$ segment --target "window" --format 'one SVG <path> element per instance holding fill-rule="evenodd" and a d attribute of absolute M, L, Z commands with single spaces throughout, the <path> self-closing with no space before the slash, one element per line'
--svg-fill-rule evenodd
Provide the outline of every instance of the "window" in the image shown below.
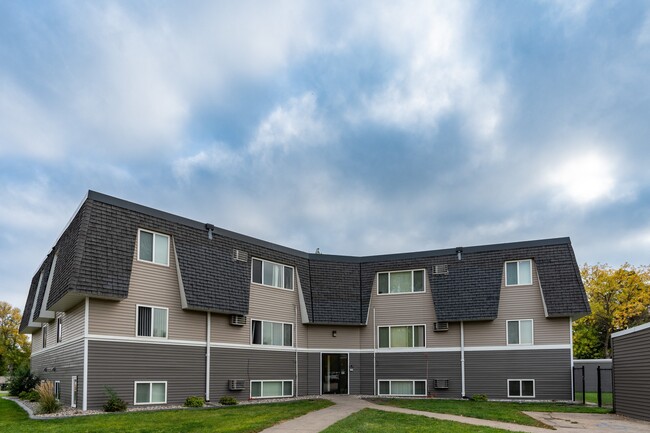
<path fill-rule="evenodd" d="M 535 397 L 535 381 L 532 379 L 508 379 L 507 383 L 508 387 L 508 397 L 515 397 L 526 398 Z"/>
<path fill-rule="evenodd" d="M 71 407 L 76 408 L 77 406 L 78 386 L 78 376 L 72 376 L 71 387 Z"/>
<path fill-rule="evenodd" d="M 57 400 L 60 400 L 61 392 L 61 390 L 60 381 L 55 381 L 54 384 L 54 395 Z"/>
<path fill-rule="evenodd" d="M 166 381 L 158 382 L 140 382 L 136 381 L 135 383 L 134 400 L 135 404 L 166 404 L 167 383 Z"/>
<path fill-rule="evenodd" d="M 63 342 L 62 341 L 62 318 L 60 317 L 58 318 L 57 319 L 57 335 L 56 339 L 57 343 Z"/>
<path fill-rule="evenodd" d="M 394 326 L 380 327 L 378 328 L 379 338 L 379 348 L 398 348 L 421 347 L 425 347 L 425 325 L 410 325 L 408 326 Z"/>
<path fill-rule="evenodd" d="M 532 269 L 531 260 L 521 260 L 519 261 L 506 262 L 505 266 L 506 276 L 506 286 L 527 285 L 532 285 Z"/>
<path fill-rule="evenodd" d="M 47 341 L 48 327 L 47 325 L 43 325 L 42 330 L 42 347 L 43 349 L 47 347 Z"/>
<path fill-rule="evenodd" d="M 138 259 L 144 261 L 166 266 L 169 264 L 169 236 L 143 230 L 139 230 L 139 238 Z"/>
<path fill-rule="evenodd" d="M 286 397 L 293 397 L 293 380 L 284 380 L 270 381 L 262 380 L 260 381 L 250 381 L 251 398 L 263 398 Z"/>
<path fill-rule="evenodd" d="M 408 396 L 426 396 L 426 380 L 379 380 L 379 395 Z"/>
<path fill-rule="evenodd" d="M 137 316 L 136 320 L 137 324 L 137 336 L 167 338 L 168 318 L 168 309 L 166 308 L 143 306 L 137 305 Z"/>
<path fill-rule="evenodd" d="M 292 346 L 292 329 L 293 325 L 289 323 L 285 323 L 265 321 L 252 320 L 252 344 L 256 344 L 282 346 Z"/>
<path fill-rule="evenodd" d="M 533 319 L 527 319 L 525 320 L 509 320 L 506 322 L 507 330 L 507 345 L 529 345 L 533 344 Z"/>
<path fill-rule="evenodd" d="M 252 282 L 269 286 L 293 290 L 293 267 L 280 264 L 264 260 L 254 258 L 252 261 Z"/>
<path fill-rule="evenodd" d="M 381 294 L 408 293 L 425 291 L 424 278 L 424 270 L 415 270 L 411 271 L 384 272 L 378 273 L 378 293 Z"/>

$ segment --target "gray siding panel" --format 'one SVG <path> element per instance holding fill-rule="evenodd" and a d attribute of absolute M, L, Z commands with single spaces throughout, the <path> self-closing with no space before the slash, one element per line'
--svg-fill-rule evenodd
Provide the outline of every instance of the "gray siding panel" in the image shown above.
<path fill-rule="evenodd" d="M 232 396 L 240 400 L 248 400 L 250 393 L 249 380 L 294 380 L 295 388 L 296 370 L 296 353 L 291 351 L 283 351 L 219 348 L 211 348 L 210 398 L 214 401 L 225 395 Z M 229 391 L 228 386 L 229 379 L 245 379 L 245 389 L 241 391 Z"/>
<path fill-rule="evenodd" d="M 470 396 L 476 394 L 485 394 L 492 399 L 498 399 L 507 398 L 507 379 L 535 379 L 535 399 L 544 399 L 571 400 L 571 350 L 561 349 L 556 350 L 518 350 L 465 352 L 466 378 L 466 394 Z"/>
<path fill-rule="evenodd" d="M 188 396 L 195 395 L 203 396 L 205 392 L 205 347 L 199 347 L 141 343 L 89 341 L 88 373 L 90 378 L 88 384 L 88 408 L 99 408 L 106 402 L 105 386 L 109 386 L 124 400 L 129 404 L 134 404 L 134 381 L 167 381 L 167 403 L 172 404 L 183 403 Z"/>
<path fill-rule="evenodd" d="M 614 399 L 615 411 L 619 414 L 650 421 L 650 400 L 648 396 L 650 377 L 650 328 L 633 333 L 613 338 L 612 337 L 613 353 Z"/>
<path fill-rule="evenodd" d="M 320 353 L 307 353 L 303 352 L 298 354 L 299 370 L 299 386 L 298 395 L 319 395 L 321 392 Z"/>
<path fill-rule="evenodd" d="M 376 358 L 377 380 L 386 379 L 428 379 L 428 392 L 434 393 L 436 397 L 445 398 L 457 398 L 461 396 L 460 352 L 403 352 L 401 353 L 377 353 Z M 449 379 L 449 389 L 434 389 L 433 384 L 434 379 Z"/>
<path fill-rule="evenodd" d="M 612 359 L 602 359 L 600 360 L 574 360 L 574 367 L 578 368 L 585 367 L 585 387 L 588 392 L 597 392 L 597 384 L 598 380 L 597 367 L 600 366 L 602 370 L 601 373 L 601 388 L 603 392 L 612 392 Z M 582 392 L 582 374 L 580 370 L 575 370 L 575 392 Z"/>
<path fill-rule="evenodd" d="M 42 379 L 61 382 L 61 401 L 66 405 L 71 405 L 71 400 L 72 376 L 78 376 L 78 407 L 81 408 L 81 403 L 83 384 L 83 341 L 80 340 L 65 344 L 62 343 L 51 349 L 47 349 L 31 356 L 31 370 Z M 47 373 L 43 370 L 47 368 Z"/>
<path fill-rule="evenodd" d="M 374 382 L 374 368 L 373 353 L 360 353 L 360 359 L 359 364 L 361 368 L 361 373 L 360 394 L 365 395 L 375 395 Z"/>

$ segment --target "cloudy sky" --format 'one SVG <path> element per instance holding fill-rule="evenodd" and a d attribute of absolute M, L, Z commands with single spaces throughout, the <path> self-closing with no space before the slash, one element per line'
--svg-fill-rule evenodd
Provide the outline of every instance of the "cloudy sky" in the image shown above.
<path fill-rule="evenodd" d="M 32 276 L 89 189 L 95 190 L 302 250 L 355 255 L 411 251 L 566 236 L 571 236 L 579 263 L 650 264 L 650 4 L 642 1 L 434 2 L 416 2 L 208 2 L 29 2 L 0 2 L 0 298 L 22 308 Z"/>

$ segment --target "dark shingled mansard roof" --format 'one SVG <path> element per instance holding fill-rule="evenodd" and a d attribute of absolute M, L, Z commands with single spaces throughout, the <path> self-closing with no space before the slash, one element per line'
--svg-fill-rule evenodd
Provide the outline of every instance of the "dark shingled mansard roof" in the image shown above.
<path fill-rule="evenodd" d="M 295 266 L 310 323 L 361 325 L 366 323 L 373 284 L 377 271 L 423 268 L 427 270 L 437 318 L 442 321 L 489 320 L 497 318 L 502 274 L 505 260 L 529 259 L 535 260 L 549 317 L 574 316 L 589 313 L 589 307 L 569 238 L 564 238 L 464 248 L 459 261 L 455 249 L 363 257 L 310 254 L 215 227 L 210 240 L 206 224 L 91 191 L 86 199 L 33 279 L 24 311 L 31 311 L 34 304 L 33 318 L 38 318 L 37 308 L 43 301 L 45 281 L 41 283 L 43 290 L 37 290 L 40 271 L 48 274 L 53 254 L 58 255 L 46 308 L 54 310 L 67 308 L 87 296 L 119 300 L 127 297 L 138 228 L 146 229 L 170 235 L 175 250 L 188 309 L 246 315 L 248 311 L 250 283 L 250 260 L 243 262 L 233 260 L 233 249 L 245 251 L 250 256 Z M 447 264 L 448 275 L 433 275 L 432 269 L 435 264 Z M 20 329 L 28 325 L 24 319 Z"/>

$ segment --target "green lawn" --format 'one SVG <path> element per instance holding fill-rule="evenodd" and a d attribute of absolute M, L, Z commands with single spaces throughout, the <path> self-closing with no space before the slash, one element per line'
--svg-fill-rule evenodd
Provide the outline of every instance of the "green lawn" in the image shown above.
<path fill-rule="evenodd" d="M 32 433 L 47 432 L 76 433 L 87 432 L 123 432 L 127 433 L 180 432 L 212 432 L 219 433 L 258 432 L 281 421 L 297 417 L 314 410 L 321 409 L 333 404 L 326 400 L 303 400 L 284 403 L 245 405 L 211 409 L 185 410 L 164 410 L 152 412 L 140 412 L 94 415 L 51 420 L 31 420 L 19 406 L 11 401 L 0 399 L 0 433 L 28 432 Z"/>
<path fill-rule="evenodd" d="M 602 402 L 604 406 L 612 406 L 613 396 L 611 392 L 602 392 Z M 586 402 L 597 404 L 598 402 L 598 392 L 587 392 L 585 398 Z M 581 402 L 582 400 L 582 393 L 576 391 L 576 401 Z"/>
<path fill-rule="evenodd" d="M 498 402 L 476 402 L 464 400 L 420 399 L 372 399 L 373 402 L 411 409 L 425 411 L 467 416 L 476 418 L 493 420 L 540 427 L 548 427 L 542 423 L 522 413 L 522 411 L 553 412 L 575 412 L 608 413 L 611 409 L 580 405 L 556 403 L 534 403 Z"/>
<path fill-rule="evenodd" d="M 488 427 L 471 425 L 454 422 L 433 419 L 422 416 L 380 411 L 371 409 L 364 409 L 334 424 L 322 432 L 324 433 L 331 433 L 362 432 L 367 433 L 416 432 L 420 433 L 425 432 L 464 433 L 512 433 L 505 430 Z"/>

